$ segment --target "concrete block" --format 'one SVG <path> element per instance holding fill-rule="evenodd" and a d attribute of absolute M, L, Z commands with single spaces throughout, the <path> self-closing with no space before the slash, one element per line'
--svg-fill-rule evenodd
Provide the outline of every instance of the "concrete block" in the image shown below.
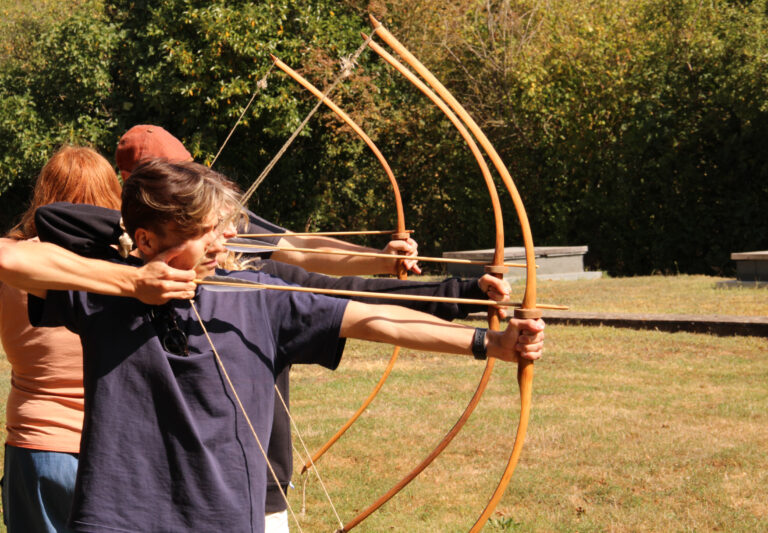
<path fill-rule="evenodd" d="M 738 281 L 768 281 L 768 251 L 756 251 L 752 252 L 731 253 L 731 260 L 736 261 L 737 275 Z"/>
<path fill-rule="evenodd" d="M 537 279 L 543 280 L 564 279 L 596 279 L 602 276 L 602 272 L 588 272 L 584 270 L 584 256 L 588 250 L 588 246 L 536 246 L 535 249 L 537 268 Z M 443 257 L 475 260 L 491 262 L 494 253 L 493 249 L 443 252 Z M 447 264 L 448 274 L 464 277 L 475 277 L 480 276 L 484 273 L 483 266 L 475 265 Z M 505 252 L 505 263 L 525 263 L 525 247 L 506 247 Z M 524 278 L 525 274 L 525 268 L 510 268 L 504 278 L 512 281 Z"/>

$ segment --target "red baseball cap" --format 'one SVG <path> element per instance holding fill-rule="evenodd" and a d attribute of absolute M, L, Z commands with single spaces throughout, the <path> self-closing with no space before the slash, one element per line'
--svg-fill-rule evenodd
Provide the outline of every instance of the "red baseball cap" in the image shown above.
<path fill-rule="evenodd" d="M 136 125 L 128 130 L 119 140 L 115 155 L 116 162 L 123 179 L 127 179 L 136 166 L 144 160 L 156 158 L 164 158 L 172 162 L 192 161 L 191 155 L 179 140 L 163 128 L 155 125 Z"/>

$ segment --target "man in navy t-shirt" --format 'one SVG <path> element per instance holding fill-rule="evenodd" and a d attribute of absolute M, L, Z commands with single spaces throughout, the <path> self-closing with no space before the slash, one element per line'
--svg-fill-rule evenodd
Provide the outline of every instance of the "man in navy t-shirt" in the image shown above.
<path fill-rule="evenodd" d="M 209 343 L 188 300 L 175 300 L 163 306 L 149 306 L 133 299 L 79 292 L 49 292 L 39 320 L 40 325 L 62 324 L 82 335 L 84 356 L 85 417 L 73 517 L 74 528 L 84 531 L 122 530 L 161 531 L 261 531 L 264 514 L 266 464 L 216 360 L 212 345 L 221 358 L 262 445 L 267 447 L 274 401 L 274 377 L 285 364 L 316 363 L 334 369 L 338 364 L 345 341 L 338 336 L 347 301 L 308 294 L 267 291 L 219 293 L 200 287 L 193 302 L 212 339 Z M 260 273 L 242 272 L 238 276 L 269 283 L 281 282 Z M 312 354 L 312 360 L 296 359 L 295 354 Z M 176 343 L 177 330 L 187 339 Z"/>
<path fill-rule="evenodd" d="M 84 358 L 85 416 L 72 525 L 79 531 L 173 531 L 188 530 L 263 531 L 266 461 L 259 448 L 266 448 L 272 420 L 275 376 L 287 364 L 314 363 L 336 368 L 347 337 L 387 342 L 417 349 L 490 356 L 509 361 L 540 358 L 543 340 L 543 323 L 538 320 L 512 320 L 504 333 L 454 324 L 398 306 L 379 306 L 309 294 L 275 291 L 216 292 L 200 286 L 194 299 L 151 306 L 131 299 L 80 292 L 42 292 L 39 285 L 25 288 L 46 300 L 30 299 L 30 317 L 40 325 L 65 325 L 82 336 Z M 213 274 L 231 227 L 225 218 L 237 208 L 237 192 L 226 178 L 199 164 L 152 161 L 137 168 L 123 190 L 123 221 L 146 262 L 162 254 L 170 267 L 193 271 L 200 278 Z M 217 272 L 224 275 L 277 284 L 281 281 L 260 272 Z"/>

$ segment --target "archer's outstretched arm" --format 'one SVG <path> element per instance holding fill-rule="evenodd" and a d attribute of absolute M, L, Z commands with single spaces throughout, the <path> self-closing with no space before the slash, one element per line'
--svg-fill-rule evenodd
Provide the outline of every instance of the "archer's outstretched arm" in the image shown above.
<path fill-rule="evenodd" d="M 360 302 L 351 301 L 347 306 L 342 321 L 340 336 L 388 343 L 421 350 L 472 355 L 472 342 L 475 328 L 459 324 L 450 323 L 429 315 L 398 306 L 365 304 Z M 535 360 L 541 358 L 544 335 L 544 321 L 528 319 L 527 320 L 511 319 L 506 331 L 488 331 L 486 338 L 487 355 L 506 361 L 516 362 L 521 358 Z"/>
<path fill-rule="evenodd" d="M 418 254 L 418 244 L 412 239 L 390 241 L 383 250 L 370 248 L 325 236 L 294 236 L 287 232 L 278 242 L 278 246 L 288 248 L 309 248 L 321 250 L 352 252 L 369 252 L 384 253 L 392 255 L 393 259 L 315 254 L 287 249 L 276 251 L 271 255 L 271 259 L 299 266 L 309 271 L 338 276 L 378 274 L 396 274 L 397 259 L 405 259 L 405 265 L 407 269 L 417 274 L 421 273 L 416 260 L 407 260 L 407 256 L 414 256 Z"/>
<path fill-rule="evenodd" d="M 100 260 L 84 258 L 53 244 L 28 241 L 19 241 L 2 238 L 0 242 L 0 280 L 32 294 L 44 298 L 48 290 L 80 290 L 110 295 L 134 297 L 150 304 L 159 304 L 175 298 L 191 298 L 195 294 L 194 271 L 178 270 L 165 264 L 169 257 L 159 257 L 140 268 Z"/>

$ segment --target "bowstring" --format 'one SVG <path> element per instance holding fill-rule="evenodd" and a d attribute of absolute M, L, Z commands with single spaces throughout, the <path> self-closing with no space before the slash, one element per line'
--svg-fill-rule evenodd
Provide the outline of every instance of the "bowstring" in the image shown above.
<path fill-rule="evenodd" d="M 233 126 L 211 162 L 208 166 L 211 168 L 215 163 L 240 123 L 249 109 L 258 93 L 267 88 L 267 80 L 274 68 L 274 63 L 268 69 L 264 76 L 256 84 L 256 89 L 253 93 L 249 101 L 243 110 L 236 122 Z"/>
<path fill-rule="evenodd" d="M 283 396 L 276 384 L 275 385 L 276 394 L 284 408 L 285 412 L 287 413 L 292 426 L 295 431 L 303 449 L 305 454 L 309 457 L 309 461 L 312 462 L 313 467 L 321 487 L 333 511 L 339 525 L 342 529 L 344 525 L 321 476 L 318 470 L 312 461 L 312 456 L 296 424 L 295 419 L 290 413 L 290 409 L 285 401 Z M 300 458 L 302 458 L 302 454 L 294 446 L 294 450 Z M 305 502 L 302 507 L 305 508 Z"/>
<path fill-rule="evenodd" d="M 246 421 L 271 474 L 279 489 L 281 495 L 299 530 L 303 533 L 300 523 L 292 507 L 276 473 L 243 405 L 218 352 L 211 339 L 193 300 L 190 300 L 191 305 L 225 378 Z M 238 211 L 242 211 L 250 198 L 321 106 L 323 102 L 322 98 L 312 109 L 253 183 L 240 198 Z M 340 72 L 322 95 L 327 98 L 344 78 L 349 77 L 356 64 L 359 57 L 376 34 L 375 29 L 364 43 L 359 46 L 353 54 L 342 59 L 341 63 L 342 67 Z M 257 88 L 243 111 L 210 164 L 209 169 L 214 164 L 254 100 L 257 93 L 266 87 L 267 79 L 274 67 L 274 63 L 257 83 Z M 275 389 L 289 419 L 307 454 L 310 455 L 294 419 L 275 384 Z M 316 467 L 315 471 L 317 476 L 339 524 L 343 527 L 341 519 Z"/>
<path fill-rule="evenodd" d="M 286 494 L 283 490 L 278 477 L 268 458 L 267 453 L 262 444 L 232 381 L 215 346 L 199 313 L 193 299 L 189 299 L 190 303 L 193 310 L 207 340 L 213 352 L 217 362 L 233 395 L 240 410 L 243 415 L 272 476 L 279 488 L 282 496 L 297 525 L 299 532 L 303 530 L 289 502 Z"/>
<path fill-rule="evenodd" d="M 257 178 L 241 197 L 240 204 L 244 208 L 248 201 L 264 180 L 306 125 L 323 104 L 323 99 L 320 99 L 299 125 Z M 365 42 L 350 56 L 342 58 L 342 67 L 340 72 L 322 95 L 327 98 L 342 80 L 349 76 L 356 65 L 359 57 L 367 47 L 369 42 L 377 32 L 374 30 Z"/>

